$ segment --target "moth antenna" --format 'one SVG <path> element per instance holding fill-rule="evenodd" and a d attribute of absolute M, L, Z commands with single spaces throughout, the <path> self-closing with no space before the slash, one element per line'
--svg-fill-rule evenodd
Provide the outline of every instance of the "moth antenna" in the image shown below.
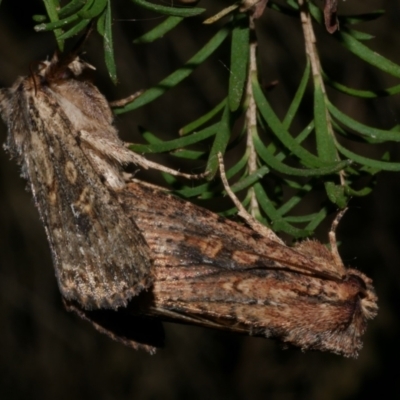
<path fill-rule="evenodd" d="M 72 52 L 77 54 L 81 49 L 86 42 L 93 31 L 94 27 L 94 20 L 92 20 L 89 24 L 85 31 L 84 35 L 79 39 L 72 50 Z"/>
<path fill-rule="evenodd" d="M 220 151 L 218 154 L 218 159 L 220 172 L 220 176 L 225 190 L 228 195 L 236 206 L 238 210 L 238 215 L 245 220 L 252 229 L 256 232 L 272 241 L 284 244 L 284 243 L 272 230 L 261 223 L 252 216 L 244 207 L 237 197 L 233 192 L 229 185 L 226 175 L 225 170 L 222 153 Z"/>
<path fill-rule="evenodd" d="M 67 65 L 77 57 L 81 51 L 84 45 L 88 39 L 92 32 L 94 27 L 94 21 L 92 20 L 89 24 L 84 34 L 83 35 L 77 42 L 69 53 L 67 57 L 66 56 L 67 61 Z"/>
<path fill-rule="evenodd" d="M 33 80 L 34 87 L 34 91 L 36 97 L 38 89 L 37 86 L 35 74 L 33 70 L 33 63 L 30 63 L 29 68 L 30 75 L 32 80 Z M 38 64 L 36 63 L 35 63 L 36 65 Z"/>
<path fill-rule="evenodd" d="M 61 57 L 58 50 L 56 50 L 52 58 L 52 62 L 55 58 L 60 61 L 52 63 L 53 69 L 58 71 L 68 67 L 71 62 L 75 60 L 78 56 L 93 30 L 94 24 L 93 20 L 88 26 L 84 34 L 77 42 L 74 46 L 71 51 Z"/>
<path fill-rule="evenodd" d="M 329 239 L 331 250 L 332 255 L 334 260 L 334 263 L 338 266 L 343 267 L 343 263 L 339 253 L 338 248 L 336 237 L 336 230 L 339 223 L 342 218 L 347 210 L 347 207 L 339 212 L 335 218 L 332 223 L 331 229 L 329 233 Z"/>

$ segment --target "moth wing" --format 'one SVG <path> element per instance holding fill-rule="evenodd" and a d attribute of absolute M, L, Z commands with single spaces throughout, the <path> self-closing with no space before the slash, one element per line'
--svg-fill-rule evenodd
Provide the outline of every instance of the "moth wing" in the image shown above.
<path fill-rule="evenodd" d="M 251 229 L 241 224 L 223 218 L 209 211 L 157 189 L 136 182 L 130 184 L 121 194 L 126 213 L 132 215 L 146 239 L 155 258 L 159 258 L 161 263 L 169 263 L 174 266 L 206 265 L 213 266 L 229 270 L 272 269 L 280 269 L 340 280 L 344 273 L 334 263 L 331 253 L 320 242 L 308 241 L 297 249 L 264 238 Z M 157 210 L 152 206 L 157 203 Z"/>
<path fill-rule="evenodd" d="M 21 132 L 23 125 L 14 119 L 9 122 L 9 144 L 18 147 L 24 175 L 29 179 L 34 198 L 44 224 L 50 244 L 60 289 L 65 298 L 76 300 L 86 308 L 115 308 L 125 305 L 130 298 L 149 286 L 152 280 L 151 263 L 147 244 L 131 217 L 123 213 L 116 194 L 104 185 L 82 150 L 69 120 L 58 106 L 54 98 L 46 94 L 45 90 L 39 90 L 34 96 L 17 89 L 15 95 L 26 111 L 24 117 L 29 129 Z"/>
<path fill-rule="evenodd" d="M 145 314 L 163 319 L 249 334 L 253 336 L 259 336 L 278 339 L 284 343 L 297 346 L 304 350 L 309 349 L 328 351 L 347 356 L 355 357 L 362 344 L 360 338 L 366 328 L 366 317 L 361 311 L 361 303 L 359 298 L 348 293 L 345 289 L 342 282 L 328 281 L 311 276 L 294 274 L 289 271 L 265 269 L 240 271 L 229 271 L 200 265 L 182 277 L 182 270 L 169 267 L 169 271 L 158 270 L 153 291 L 155 299 L 146 310 L 141 310 L 140 316 Z"/>

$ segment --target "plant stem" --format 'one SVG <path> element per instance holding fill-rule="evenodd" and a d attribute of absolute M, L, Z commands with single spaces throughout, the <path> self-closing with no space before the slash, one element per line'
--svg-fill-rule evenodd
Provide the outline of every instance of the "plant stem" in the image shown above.
<path fill-rule="evenodd" d="M 249 49 L 250 53 L 246 93 L 248 108 L 247 108 L 245 117 L 246 121 L 247 139 L 246 147 L 249 155 L 247 164 L 248 174 L 251 174 L 257 170 L 257 156 L 253 139 L 253 132 L 257 133 L 257 109 L 253 93 L 252 82 L 252 76 L 257 76 L 257 64 L 256 60 L 257 40 L 255 31 L 254 22 L 252 15 L 249 16 L 250 34 L 250 45 Z M 254 219 L 260 214 L 257 198 L 253 186 L 248 190 L 248 194 L 250 197 L 250 208 L 249 212 Z"/>
<path fill-rule="evenodd" d="M 307 0 L 297 0 L 300 7 L 300 14 L 305 44 L 305 48 L 307 56 L 310 62 L 314 84 L 320 86 L 326 100 L 327 100 L 326 91 L 322 74 L 322 69 L 316 45 L 316 39 L 312 23 L 311 16 L 306 5 Z M 334 133 L 329 113 L 327 109 L 326 114 L 326 118 L 329 134 L 335 139 Z M 345 185 L 344 171 L 343 170 L 339 172 L 340 181 L 341 185 Z M 336 151 L 338 161 L 339 159 L 339 155 Z"/>

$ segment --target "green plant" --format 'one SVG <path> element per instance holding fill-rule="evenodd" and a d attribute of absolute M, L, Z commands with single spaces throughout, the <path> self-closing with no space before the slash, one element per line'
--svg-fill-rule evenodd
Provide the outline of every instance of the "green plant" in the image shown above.
<path fill-rule="evenodd" d="M 182 66 L 126 106 L 114 109 L 117 114 L 143 107 L 180 83 L 208 58 L 220 46 L 229 40 L 231 49 L 229 85 L 226 89 L 226 98 L 204 115 L 182 128 L 177 139 L 164 141 L 145 129 L 141 135 L 146 143 L 132 145 L 131 150 L 140 153 L 169 153 L 173 156 L 191 160 L 205 160 L 207 176 L 206 182 L 184 185 L 171 176 L 164 173 L 165 179 L 178 194 L 186 198 L 210 199 L 224 195 L 221 183 L 215 178 L 218 173 L 218 152 L 226 154 L 234 149 L 240 148 L 241 156 L 227 171 L 227 178 L 237 180 L 231 187 L 234 192 L 244 192 L 243 203 L 251 215 L 278 232 L 285 232 L 296 238 L 309 236 L 326 216 L 335 209 L 345 209 L 351 197 L 367 195 L 371 192 L 376 174 L 381 171 L 400 171 L 400 162 L 391 162 L 389 152 L 384 152 L 379 159 L 373 159 L 350 150 L 357 142 L 374 146 L 383 143 L 400 141 L 400 133 L 397 126 L 387 130 L 364 125 L 342 112 L 338 106 L 332 103 L 326 90 L 327 85 L 348 95 L 365 99 L 396 94 L 400 91 L 400 85 L 378 91 L 353 89 L 333 80 L 323 71 L 313 29 L 316 24 L 324 25 L 324 12 L 310 0 L 269 0 L 244 0 L 232 4 L 219 15 L 205 22 L 225 21 L 213 38 Z M 278 118 L 268 99 L 273 93 L 266 95 L 262 88 L 262 77 L 257 69 L 257 43 L 255 21 L 265 6 L 289 19 L 301 21 L 305 47 L 306 61 L 302 78 L 283 119 Z M 116 82 L 117 76 L 113 50 L 111 0 L 72 0 L 61 8 L 58 0 L 44 0 L 48 16 L 35 16 L 37 31 L 52 30 L 61 50 L 65 40 L 82 31 L 92 20 L 96 21 L 97 32 L 103 37 L 105 60 L 111 79 Z M 373 36 L 353 28 L 355 24 L 379 18 L 383 12 L 376 11 L 368 14 L 338 17 L 340 30 L 336 30 L 334 12 L 328 15 L 334 26 L 326 25 L 333 34 L 328 33 L 345 49 L 375 68 L 400 79 L 400 66 L 376 53 L 365 44 Z M 136 40 L 137 45 L 159 40 L 186 18 L 197 16 L 198 22 L 206 10 L 195 6 L 170 6 L 160 5 L 144 0 L 131 0 L 134 4 L 166 17 L 159 25 Z M 318 211 L 305 215 L 297 215 L 293 210 L 317 187 L 324 187 L 326 198 Z M 311 89 L 312 95 L 312 111 L 308 122 L 299 133 L 293 133 L 293 122 L 300 113 L 300 108 Z M 265 190 L 261 181 L 266 177 L 275 183 L 273 190 Z M 225 215 L 233 215 L 237 210 L 233 208 L 221 213 Z M 335 5 L 335 1 L 325 0 L 325 8 Z"/>

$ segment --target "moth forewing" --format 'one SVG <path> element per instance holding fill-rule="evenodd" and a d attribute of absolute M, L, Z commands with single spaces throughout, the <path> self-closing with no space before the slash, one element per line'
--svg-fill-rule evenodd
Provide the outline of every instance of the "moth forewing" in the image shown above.
<path fill-rule="evenodd" d="M 176 281 L 156 278 L 154 288 L 154 305 L 148 310 L 149 315 L 160 316 L 170 320 L 172 315 L 178 321 L 206 326 L 277 339 L 284 343 L 299 347 L 304 350 L 310 349 L 333 352 L 347 356 L 356 356 L 362 345 L 360 338 L 366 327 L 366 319 L 372 317 L 362 312 L 363 302 L 357 298 L 357 294 L 349 293 L 345 296 L 336 295 L 346 291 L 345 283 L 320 280 L 291 272 L 266 270 L 210 273 L 200 274 L 194 278 Z"/>
<path fill-rule="evenodd" d="M 86 66 L 78 58 L 65 67 L 54 57 L 51 61 L 42 63 L 37 72 L 24 78 L 19 78 L 12 87 L 1 91 L 0 104 L 1 115 L 8 126 L 7 150 L 13 155 L 21 166 L 23 176 L 27 178 L 49 240 L 58 281 L 63 297 L 79 301 L 85 308 L 115 308 L 126 305 L 129 299 L 151 284 L 152 278 L 150 254 L 146 242 L 131 217 L 124 214 L 115 192 L 115 187 L 121 187 L 124 181 L 121 166 L 118 162 L 118 148 L 123 155 L 126 150 L 111 123 L 111 112 L 106 101 L 95 86 L 88 82 L 77 80 L 78 75 Z M 103 146 L 103 152 L 93 151 L 86 141 L 80 139 L 83 129 L 86 137 L 91 137 L 95 140 L 114 143 L 112 151 L 107 152 L 107 146 Z"/>
<path fill-rule="evenodd" d="M 367 320 L 374 318 L 377 312 L 377 299 L 370 279 L 359 271 L 335 265 L 333 256 L 327 248 L 317 241 L 306 241 L 296 247 L 292 248 L 258 235 L 252 230 L 240 224 L 224 219 L 213 213 L 139 182 L 130 184 L 119 193 L 126 212 L 132 215 L 150 247 L 155 265 L 155 279 L 150 293 L 145 294 L 147 300 L 142 302 L 136 301 L 132 312 L 154 317 L 278 339 L 284 343 L 307 349 L 326 351 L 355 357 L 362 345 L 361 336 L 365 332 Z"/>

